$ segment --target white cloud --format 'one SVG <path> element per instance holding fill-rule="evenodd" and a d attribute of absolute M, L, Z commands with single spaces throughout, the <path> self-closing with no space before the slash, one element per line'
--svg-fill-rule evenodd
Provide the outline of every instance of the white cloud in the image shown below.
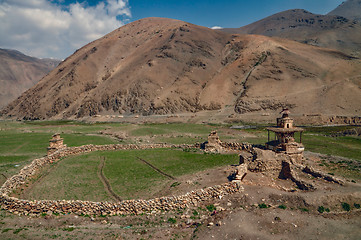
<path fill-rule="evenodd" d="M 218 26 L 214 26 L 210 28 L 216 30 L 223 29 L 223 27 Z"/>
<path fill-rule="evenodd" d="M 210 28 L 216 30 L 223 29 L 223 27 L 218 26 L 214 26 Z"/>
<path fill-rule="evenodd" d="M 128 19 L 121 21 L 116 18 L 122 16 L 126 18 L 131 17 L 130 7 L 128 5 L 128 0 L 107 0 L 100 2 L 95 6 L 91 7 L 78 3 L 72 4 L 67 7 L 52 3 L 48 0 L 4 0 L 0 2 L 0 47 L 15 49 L 35 57 L 53 57 L 61 59 L 66 57 L 73 53 L 76 49 L 90 42 L 123 25 Z"/>

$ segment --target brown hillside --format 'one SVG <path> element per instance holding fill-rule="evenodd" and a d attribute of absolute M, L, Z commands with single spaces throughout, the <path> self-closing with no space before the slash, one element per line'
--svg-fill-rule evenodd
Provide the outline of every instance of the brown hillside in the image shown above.
<path fill-rule="evenodd" d="M 56 60 L 46 59 L 39 59 L 32 57 L 27 56 L 19 52 L 14 50 L 0 49 L 0 108 L 4 107 L 19 96 L 26 90 L 33 86 L 43 77 L 49 72 L 57 66 L 60 61 Z"/>
<path fill-rule="evenodd" d="M 295 40 L 299 42 L 322 47 L 335 49 L 352 56 L 361 57 L 361 23 L 341 16 L 325 15 L 317 15 L 301 9 L 295 9 L 282 12 L 276 14 L 256 22 L 240 28 L 235 28 L 223 29 L 224 32 L 239 34 L 255 34 L 269 36 L 275 36 Z"/>
<path fill-rule="evenodd" d="M 345 17 L 349 19 L 356 20 L 361 20 L 361 0 L 347 0 L 341 4 L 335 9 L 329 13 L 327 14 L 330 15 L 336 15 Z"/>
<path fill-rule="evenodd" d="M 293 41 L 251 35 L 247 36 L 232 35 L 176 20 L 156 18 L 148 18 L 131 23 L 116 30 L 102 38 L 87 45 L 77 51 L 35 86 L 5 108 L 2 114 L 27 119 L 42 119 L 79 118 L 101 114 L 163 114 L 193 112 L 205 110 L 217 110 L 231 113 L 262 112 L 272 112 L 287 104 L 301 113 L 315 113 L 356 115 L 361 111 L 361 64 L 359 60 L 351 58 L 339 52 L 298 43 Z"/>

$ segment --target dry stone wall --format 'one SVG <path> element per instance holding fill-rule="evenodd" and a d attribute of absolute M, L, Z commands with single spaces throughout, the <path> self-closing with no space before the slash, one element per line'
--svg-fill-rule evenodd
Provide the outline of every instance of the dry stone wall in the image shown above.
<path fill-rule="evenodd" d="M 8 196 L 14 191 L 25 183 L 29 177 L 33 176 L 45 165 L 59 160 L 63 157 L 96 151 L 127 150 L 136 149 L 171 148 L 191 148 L 198 147 L 200 144 L 188 145 L 180 145 L 158 144 L 140 145 L 128 144 L 130 145 L 114 144 L 109 145 L 87 145 L 79 147 L 69 147 L 61 149 L 47 156 L 33 160 L 31 164 L 26 166 L 17 174 L 8 179 L 0 188 L 0 200 L 1 208 L 7 210 L 16 214 L 33 215 L 44 213 L 64 213 L 62 214 L 72 213 L 82 215 L 121 215 L 147 213 L 180 209 L 195 205 L 203 201 L 218 199 L 225 195 L 242 191 L 243 187 L 237 182 L 231 182 L 190 192 L 180 196 L 174 196 L 157 198 L 149 200 L 124 200 L 120 202 L 98 202 L 74 200 L 69 201 L 63 200 L 25 200 Z"/>

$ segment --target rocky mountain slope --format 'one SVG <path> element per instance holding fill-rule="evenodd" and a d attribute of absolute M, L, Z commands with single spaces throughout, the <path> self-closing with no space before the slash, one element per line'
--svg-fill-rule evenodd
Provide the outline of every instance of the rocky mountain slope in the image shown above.
<path fill-rule="evenodd" d="M 35 86 L 9 105 L 0 113 L 4 116 L 10 116 L 22 119 L 68 119 L 110 114 L 140 114 L 144 115 L 194 112 L 209 110 L 210 115 L 220 111 L 228 111 L 233 114 L 273 112 L 278 110 L 283 106 L 294 108 L 293 112 L 356 115 L 361 111 L 361 61 L 334 50 L 325 49 L 282 39 L 251 35 L 232 35 L 221 31 L 217 31 L 176 20 L 157 18 L 147 18 L 126 25 L 80 49 L 68 58 Z"/>
<path fill-rule="evenodd" d="M 330 15 L 335 15 L 342 16 L 349 19 L 354 20 L 360 21 L 361 19 L 361 0 L 347 0 L 341 4 L 335 9 L 329 13 L 327 14 Z"/>
<path fill-rule="evenodd" d="M 19 96 L 26 90 L 35 85 L 40 79 L 57 66 L 60 61 L 59 60 L 45 59 L 39 59 L 32 57 L 27 56 L 19 52 L 14 50 L 0 49 L 0 108 L 3 107 L 9 103 L 14 100 Z"/>
<path fill-rule="evenodd" d="M 227 29 L 223 29 L 225 32 L 237 34 L 256 34 L 268 36 L 285 38 L 312 45 L 335 49 L 343 52 L 349 55 L 357 57 L 361 57 L 361 22 L 340 16 L 330 15 L 317 15 L 301 9 L 294 9 L 275 14 L 271 16 L 256 22 L 240 28 Z"/>

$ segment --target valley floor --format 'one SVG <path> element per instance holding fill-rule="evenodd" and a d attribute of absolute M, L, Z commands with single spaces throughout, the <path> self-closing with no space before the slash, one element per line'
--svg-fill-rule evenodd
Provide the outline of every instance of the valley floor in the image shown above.
<path fill-rule="evenodd" d="M 311 192 L 300 191 L 290 180 L 274 179 L 260 173 L 249 173 L 243 181 L 244 192 L 226 196 L 216 201 L 203 203 L 191 208 L 157 214 L 145 214 L 134 216 L 87 216 L 43 214 L 37 217 L 19 216 L 0 210 L 0 235 L 3 239 L 162 239 L 358 239 L 361 233 L 359 226 L 361 218 L 361 187 L 360 183 L 361 141 L 360 137 L 346 134 L 358 126 L 308 127 L 304 139 L 305 147 L 311 151 L 305 153 L 308 163 L 319 170 L 345 178 L 347 183 L 343 186 L 308 177 L 318 190 Z M 80 198 L 88 191 L 87 197 L 97 200 L 112 200 L 106 192 L 102 195 L 99 191 L 106 191 L 98 175 L 100 161 L 105 157 L 105 164 L 102 169 L 114 192 L 122 198 L 138 197 L 143 198 L 177 195 L 193 190 L 226 182 L 238 159 L 236 155 L 202 154 L 194 152 L 154 150 L 140 156 L 155 167 L 176 178 L 171 180 L 135 158 L 138 153 L 129 151 L 124 157 L 133 160 L 117 170 L 142 167 L 135 180 L 129 180 L 130 175 L 113 173 L 121 158 L 117 152 L 97 152 L 63 159 L 54 167 L 63 168 L 58 175 L 52 168 L 29 190 L 20 196 L 26 198 L 46 198 L 50 194 L 69 194 L 68 198 Z M 250 142 L 256 144 L 263 144 L 267 138 L 264 127 L 256 124 L 247 129 L 235 129 L 228 125 L 186 124 L 139 124 L 60 122 L 6 122 L 0 122 L 0 158 L 1 184 L 10 176 L 15 174 L 33 159 L 45 154 L 49 139 L 54 132 L 60 132 L 67 146 L 78 146 L 86 144 L 136 143 L 140 144 L 162 142 L 180 144 L 206 141 L 209 131 L 216 129 L 222 141 Z M 72 182 L 78 190 L 63 192 L 56 188 L 56 182 L 71 182 L 71 175 L 77 175 L 85 177 Z M 128 182 L 136 185 L 128 189 L 143 188 L 131 192 L 118 187 Z M 175 155 L 183 159 L 185 168 L 170 163 L 181 161 L 173 157 L 171 162 L 166 160 Z M 100 184 L 80 185 L 83 180 L 88 181 L 98 180 Z M 152 176 L 163 180 L 155 184 L 151 182 Z M 82 168 L 79 164 L 84 160 L 91 163 Z M 39 190 L 45 183 L 49 184 L 50 188 Z M 197 160 L 197 156 L 207 158 L 207 161 Z M 119 183 L 124 175 L 125 183 Z M 151 178 L 137 178 L 146 175 Z M 196 164 L 192 166 L 193 157 Z"/>

